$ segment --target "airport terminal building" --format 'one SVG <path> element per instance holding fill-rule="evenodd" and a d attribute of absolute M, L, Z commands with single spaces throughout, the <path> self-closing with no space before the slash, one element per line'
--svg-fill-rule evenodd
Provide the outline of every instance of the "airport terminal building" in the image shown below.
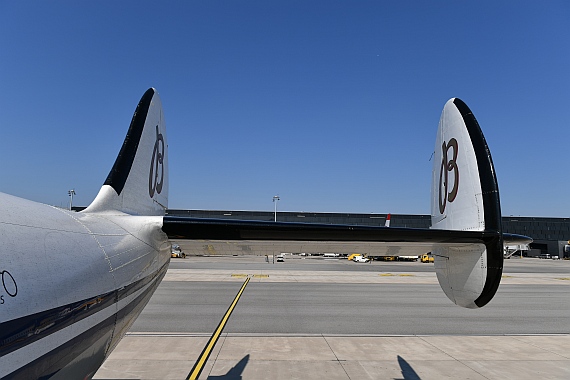
<path fill-rule="evenodd" d="M 570 258 L 570 218 L 528 217 L 516 217 L 511 216 L 502 218 L 504 232 L 529 236 L 535 240 L 530 246 L 531 250 L 523 253 L 529 256 L 538 256 L 542 254 L 547 254 L 563 258 Z M 329 224 L 341 224 L 375 226 L 384 226 L 388 214 L 325 213 L 303 212 L 277 212 L 277 220 L 284 222 L 295 222 Z M 275 217 L 274 211 L 185 210 L 169 209 L 167 215 L 201 218 L 231 219 L 273 221 Z M 391 227 L 429 228 L 431 224 L 431 215 L 415 215 L 391 214 Z"/>

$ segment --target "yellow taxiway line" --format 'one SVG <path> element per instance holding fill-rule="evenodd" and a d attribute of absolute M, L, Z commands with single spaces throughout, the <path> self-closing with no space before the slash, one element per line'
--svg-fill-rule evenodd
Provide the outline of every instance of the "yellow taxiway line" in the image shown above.
<path fill-rule="evenodd" d="M 248 277 L 242 286 L 214 332 L 191 371 L 187 376 L 186 380 L 194 380 L 198 378 L 211 353 L 234 309 L 243 293 L 245 288 L 250 280 L 250 277 Z"/>

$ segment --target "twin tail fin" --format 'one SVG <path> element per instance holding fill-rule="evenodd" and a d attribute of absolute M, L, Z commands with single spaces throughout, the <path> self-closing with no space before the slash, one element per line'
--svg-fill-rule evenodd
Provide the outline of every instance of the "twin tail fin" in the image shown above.
<path fill-rule="evenodd" d="M 94 201 L 83 212 L 120 212 L 132 215 L 163 215 L 168 206 L 168 149 L 163 112 L 159 95 L 154 88 L 150 88 L 143 95 L 134 113 L 128 132 L 118 156 L 105 182 Z"/>
<path fill-rule="evenodd" d="M 503 264 L 503 249 L 501 215 L 498 186 L 490 151 L 477 121 L 471 111 L 463 101 L 454 97 L 445 104 L 440 120 L 436 140 L 432 177 L 432 188 L 431 205 L 432 229 L 471 231 L 485 231 L 487 238 L 484 243 L 459 246 L 438 246 L 433 252 L 437 277 L 444 292 L 452 301 L 461 306 L 471 308 L 481 307 L 488 303 L 496 293 L 501 279 Z"/>

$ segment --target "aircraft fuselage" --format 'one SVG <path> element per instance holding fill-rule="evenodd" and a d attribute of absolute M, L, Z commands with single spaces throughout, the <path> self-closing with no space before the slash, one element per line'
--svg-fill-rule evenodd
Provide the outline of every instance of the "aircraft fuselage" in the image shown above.
<path fill-rule="evenodd" d="M 0 268 L 2 283 L 0 289 L 0 377 L 37 378 L 56 374 L 55 378 L 75 378 L 93 374 L 125 333 L 146 304 L 167 270 L 170 255 L 167 237 L 162 231 L 162 216 L 133 216 L 118 212 L 94 213 L 77 213 L 0 193 Z"/>

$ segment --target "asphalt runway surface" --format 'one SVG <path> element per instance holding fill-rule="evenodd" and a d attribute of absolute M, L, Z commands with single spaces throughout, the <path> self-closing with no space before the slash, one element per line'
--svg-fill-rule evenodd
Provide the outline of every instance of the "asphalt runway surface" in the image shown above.
<path fill-rule="evenodd" d="M 570 262 L 533 259 L 506 259 L 503 278 L 496 297 L 484 308 L 473 310 L 461 308 L 449 301 L 437 283 L 433 265 L 416 262 L 379 262 L 357 264 L 343 260 L 289 258 L 283 263 L 266 263 L 264 257 L 247 257 L 193 257 L 185 259 L 173 259 L 166 277 L 127 335 L 96 375 L 96 379 L 123 379 L 184 378 L 192 366 L 247 276 L 251 278 L 208 362 L 200 379 L 263 379 L 267 378 L 330 379 L 533 379 L 537 378 L 570 379 Z"/>
<path fill-rule="evenodd" d="M 438 285 L 368 284 L 252 283 L 247 287 L 225 329 L 227 333 L 294 334 L 364 334 L 383 335 L 476 334 L 547 334 L 570 333 L 570 285 L 544 285 L 537 288 L 531 285 L 504 285 L 490 304 L 478 310 L 460 308 L 449 301 Z M 212 332 L 240 287 L 242 282 L 213 283 L 209 282 L 185 282 L 169 281 L 162 284 L 130 331 L 137 332 L 188 332 L 205 333 Z"/>

